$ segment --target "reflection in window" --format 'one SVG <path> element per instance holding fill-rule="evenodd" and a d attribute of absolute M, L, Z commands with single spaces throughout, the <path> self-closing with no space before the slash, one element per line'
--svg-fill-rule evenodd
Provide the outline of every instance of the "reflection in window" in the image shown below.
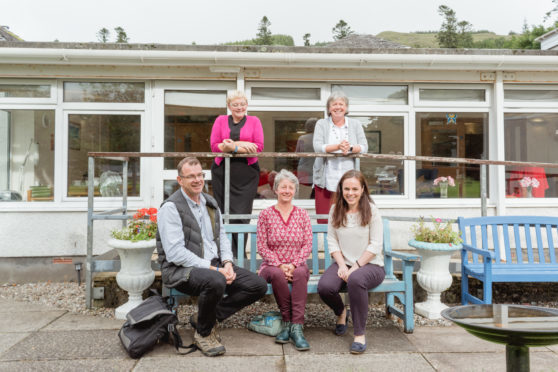
<path fill-rule="evenodd" d="M 558 103 L 558 90 L 535 90 L 513 89 L 504 89 L 504 100 L 507 102 L 511 101 L 520 102 L 549 102 Z"/>
<path fill-rule="evenodd" d="M 368 143 L 368 152 L 375 154 L 387 154 L 402 155 L 404 152 L 404 118 L 401 116 L 371 116 L 369 117 L 353 117 L 362 123 Z M 387 161 L 368 159 L 361 159 L 360 164 L 360 168 L 367 180 L 371 194 L 396 195 L 400 195 L 404 193 L 404 166 L 402 161 Z"/>
<path fill-rule="evenodd" d="M 5 97 L 32 98 L 49 98 L 51 95 L 51 85 L 29 85 L 7 84 L 0 84 L 0 98 Z"/>
<path fill-rule="evenodd" d="M 313 134 L 315 125 L 318 119 L 323 117 L 323 112 L 250 112 L 261 120 L 264 132 L 264 152 L 313 152 Z M 260 174 L 260 180 L 258 190 L 258 197 L 264 199 L 275 199 L 276 197 L 272 190 L 275 173 L 282 169 L 286 169 L 294 173 L 299 179 L 299 190 L 298 199 L 312 199 L 312 185 L 313 175 L 312 170 L 314 159 L 301 157 L 299 158 L 259 158 Z"/>
<path fill-rule="evenodd" d="M 226 91 L 165 91 L 165 129 L 164 152 L 210 152 L 210 138 L 212 126 L 217 116 L 226 114 Z M 165 158 L 164 165 L 165 169 L 176 169 L 181 158 Z M 209 158 L 200 158 L 203 169 L 210 169 L 213 159 Z"/>
<path fill-rule="evenodd" d="M 54 173 L 54 110 L 0 110 L 0 201 L 53 201 Z"/>
<path fill-rule="evenodd" d="M 505 135 L 505 160 L 531 162 L 546 162 L 555 163 L 558 158 L 558 114 L 554 113 L 545 114 L 537 113 L 508 113 L 504 115 Z M 526 166 L 506 167 L 506 194 L 507 198 L 522 197 L 558 197 L 558 169 Z"/>
<path fill-rule="evenodd" d="M 419 99 L 422 101 L 452 101 L 475 102 L 485 102 L 485 89 L 428 89 L 420 88 L 419 91 Z"/>
<path fill-rule="evenodd" d="M 488 154 L 488 113 L 417 113 L 416 120 L 416 155 L 427 156 L 482 159 L 484 154 Z M 452 176 L 457 186 L 448 188 L 447 196 L 451 198 L 480 198 L 480 167 L 476 165 L 432 162 L 422 162 L 416 161 L 416 192 L 417 198 L 441 198 L 440 186 L 434 186 L 433 182 L 436 178 Z"/>
<path fill-rule="evenodd" d="M 88 168 L 87 152 L 140 152 L 140 135 L 141 119 L 140 115 L 84 115 L 70 114 L 68 121 L 68 182 L 67 195 L 75 197 L 87 197 Z M 122 168 L 123 162 L 109 159 L 97 158 L 95 162 L 95 174 L 94 183 L 96 196 L 122 196 Z M 130 158 L 128 165 L 128 196 L 139 196 L 140 179 L 139 158 Z"/>
<path fill-rule="evenodd" d="M 143 103 L 145 86 L 143 82 L 138 83 L 124 82 L 64 82 L 64 102 L 97 102 L 120 103 Z"/>
<path fill-rule="evenodd" d="M 332 85 L 332 91 L 339 90 L 343 91 L 349 99 L 349 106 L 356 104 L 374 104 L 397 105 L 406 105 L 408 102 L 408 86 L 393 86 L 389 85 L 385 86 L 348 85 Z"/>
<path fill-rule="evenodd" d="M 259 87 L 253 87 L 251 90 L 251 99 L 256 100 L 320 100 L 320 88 L 301 88 Z"/>

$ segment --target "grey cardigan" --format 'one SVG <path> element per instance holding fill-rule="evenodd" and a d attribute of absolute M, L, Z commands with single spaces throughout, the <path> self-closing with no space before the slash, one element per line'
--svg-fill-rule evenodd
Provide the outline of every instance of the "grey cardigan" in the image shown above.
<path fill-rule="evenodd" d="M 349 143 L 353 144 L 357 144 L 361 146 L 361 153 L 366 153 L 368 150 L 368 143 L 363 128 L 362 123 L 356 119 L 346 117 L 348 128 Z M 315 153 L 321 153 L 324 144 L 330 144 L 329 138 L 331 119 L 329 116 L 328 118 L 319 120 L 316 124 L 313 140 L 313 145 Z M 313 167 L 313 184 L 324 189 L 325 183 L 324 174 L 327 158 L 321 158 L 317 157 Z"/>

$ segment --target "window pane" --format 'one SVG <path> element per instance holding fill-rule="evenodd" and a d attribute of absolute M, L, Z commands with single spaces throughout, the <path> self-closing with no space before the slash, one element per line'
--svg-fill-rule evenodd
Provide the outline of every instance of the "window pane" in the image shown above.
<path fill-rule="evenodd" d="M 505 89 L 504 92 L 504 101 L 529 102 L 558 102 L 558 90 L 529 90 L 509 89 Z"/>
<path fill-rule="evenodd" d="M 259 87 L 253 87 L 251 90 L 251 98 L 255 100 L 320 100 L 320 88 L 281 88 Z"/>
<path fill-rule="evenodd" d="M 120 103 L 144 103 L 144 93 L 145 85 L 143 82 L 139 83 L 121 82 L 64 82 L 64 102 L 97 102 Z"/>
<path fill-rule="evenodd" d="M 404 118 L 401 116 L 370 116 L 368 117 L 354 117 L 362 123 L 369 147 L 368 152 L 376 154 L 387 154 L 402 155 L 404 152 Z M 402 161 L 386 161 L 367 159 L 361 159 L 360 164 L 360 168 L 366 177 L 370 190 L 371 194 L 400 195 L 404 193 L 404 166 Z"/>
<path fill-rule="evenodd" d="M 350 105 L 359 104 L 369 104 L 406 105 L 408 102 L 408 86 L 375 86 L 353 85 L 332 85 L 332 91 L 339 90 L 343 91 L 348 96 Z"/>
<path fill-rule="evenodd" d="M 419 99 L 422 101 L 454 101 L 477 102 L 485 102 L 485 89 L 419 89 Z"/>
<path fill-rule="evenodd" d="M 417 113 L 416 118 L 416 155 L 427 156 L 482 159 L 484 154 L 488 154 L 488 113 Z M 476 165 L 416 161 L 416 192 L 417 198 L 441 198 L 440 186 L 433 185 L 434 180 L 440 177 L 453 177 L 456 187 L 448 187 L 448 198 L 480 198 L 480 167 Z"/>
<path fill-rule="evenodd" d="M 226 115 L 226 91 L 165 91 L 165 141 L 164 148 L 165 152 L 210 152 L 210 137 L 213 124 L 218 115 Z M 181 158 L 164 158 L 165 169 L 176 169 Z M 209 158 L 199 158 L 203 168 L 210 169 L 213 160 Z"/>
<path fill-rule="evenodd" d="M 323 112 L 251 112 L 261 120 L 264 131 L 264 152 L 313 152 L 313 132 L 318 118 L 323 118 Z M 286 169 L 294 173 L 299 178 L 299 192 L 296 198 L 301 199 L 313 199 L 312 191 L 313 169 L 314 158 L 302 158 L 263 158 L 259 159 L 260 173 L 260 180 L 258 190 L 258 197 L 264 199 L 275 199 L 276 197 L 272 190 L 275 172 Z"/>
<path fill-rule="evenodd" d="M 87 152 L 140 152 L 140 135 L 141 119 L 140 115 L 81 115 L 73 114 L 69 116 L 68 131 L 68 196 L 87 197 L 88 165 Z M 122 195 L 122 168 L 123 162 L 119 161 L 100 158 L 95 159 L 95 195 L 105 197 Z M 128 196 L 139 196 L 140 179 L 139 158 L 130 158 L 128 166 Z"/>
<path fill-rule="evenodd" d="M 558 158 L 558 114 L 554 113 L 545 114 L 535 113 L 509 113 L 504 115 L 505 135 L 505 159 L 512 161 L 537 162 L 546 162 L 555 163 Z M 506 167 L 506 194 L 507 198 L 520 197 L 558 197 L 558 169 L 526 166 L 519 167 Z"/>
<path fill-rule="evenodd" d="M 32 85 L 0 84 L 0 97 L 8 97 L 31 98 L 49 98 L 51 91 L 51 85 Z"/>
<path fill-rule="evenodd" d="M 52 201 L 54 188 L 54 110 L 0 110 L 0 201 Z"/>

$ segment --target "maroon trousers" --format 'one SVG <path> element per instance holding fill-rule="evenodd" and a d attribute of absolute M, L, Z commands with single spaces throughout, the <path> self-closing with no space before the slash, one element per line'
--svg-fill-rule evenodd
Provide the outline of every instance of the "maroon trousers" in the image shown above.
<path fill-rule="evenodd" d="M 329 214 L 331 206 L 335 200 L 335 192 L 330 191 L 325 188 L 320 188 L 322 187 L 314 186 L 315 196 L 315 204 L 316 214 Z M 325 219 L 317 219 L 318 224 L 327 224 L 329 220 Z"/>
<path fill-rule="evenodd" d="M 364 335 L 368 311 L 368 290 L 376 287 L 383 282 L 385 276 L 385 272 L 383 267 L 373 264 L 367 264 L 354 271 L 349 277 L 348 282 L 346 282 L 337 275 L 339 266 L 334 261 L 320 278 L 318 285 L 318 292 L 321 298 L 334 312 L 336 316 L 342 315 L 344 305 L 339 292 L 346 288 L 349 295 L 349 299 L 353 322 L 355 336 Z"/>
<path fill-rule="evenodd" d="M 309 268 L 304 264 L 296 267 L 293 273 L 292 288 L 292 293 L 289 289 L 288 283 L 283 272 L 279 267 L 267 266 L 260 270 L 259 275 L 272 285 L 274 296 L 281 312 L 283 321 L 287 321 L 298 324 L 304 324 L 305 307 L 307 298 L 307 283 L 309 279 Z"/>

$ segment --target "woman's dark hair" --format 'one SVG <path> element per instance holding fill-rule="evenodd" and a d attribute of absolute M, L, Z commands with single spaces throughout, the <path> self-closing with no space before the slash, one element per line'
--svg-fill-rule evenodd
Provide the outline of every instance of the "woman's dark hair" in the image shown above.
<path fill-rule="evenodd" d="M 346 218 L 349 207 L 343 196 L 343 182 L 348 179 L 353 178 L 357 179 L 363 189 L 363 192 L 359 201 L 358 206 L 360 217 L 360 222 L 361 226 L 366 226 L 370 223 L 372 216 L 372 210 L 370 204 L 373 201 L 370 195 L 367 183 L 365 177 L 360 171 L 354 170 L 348 170 L 341 178 L 337 186 L 335 198 L 334 209 L 332 215 L 332 225 L 334 228 L 345 227 L 348 219 Z"/>

